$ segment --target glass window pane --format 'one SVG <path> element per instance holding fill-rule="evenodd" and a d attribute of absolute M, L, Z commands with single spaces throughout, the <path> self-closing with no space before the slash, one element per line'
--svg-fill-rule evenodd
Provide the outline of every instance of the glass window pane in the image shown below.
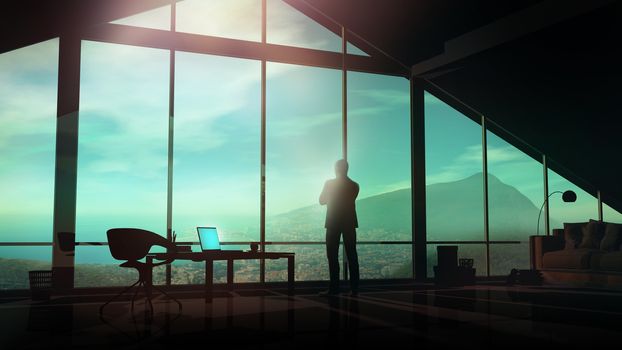
<path fill-rule="evenodd" d="M 598 220 L 598 203 L 596 198 L 583 190 L 555 172 L 549 169 L 548 172 L 549 194 L 558 191 L 563 192 L 567 190 L 571 190 L 575 192 L 577 196 L 576 202 L 563 202 L 561 193 L 553 194 L 549 199 L 550 221 L 550 226 L 551 230 L 555 228 L 563 228 L 563 223 L 570 222 L 586 222 L 591 219 Z M 540 232 L 545 233 L 546 228 L 543 225 L 544 220 L 541 221 Z"/>
<path fill-rule="evenodd" d="M 316 281 L 329 279 L 329 272 L 325 245 L 267 245 L 267 251 L 272 252 L 291 252 L 295 253 L 295 281 Z M 281 281 L 287 281 L 287 259 L 277 259 L 275 260 L 266 260 L 266 281 L 270 282 Z M 340 267 L 343 266 L 342 257 L 342 248 L 339 249 L 340 261 Z"/>
<path fill-rule="evenodd" d="M 457 244 L 458 248 L 458 259 L 467 258 L 473 259 L 473 266 L 476 270 L 476 276 L 486 276 L 486 249 L 485 244 Z M 427 249 L 427 259 L 428 277 L 434 277 L 434 272 L 433 267 L 437 265 L 438 261 L 437 250 L 438 245 L 432 244 L 428 244 Z"/>
<path fill-rule="evenodd" d="M 171 5 L 165 6 L 146 11 L 130 16 L 113 21 L 110 23 L 139 27 L 164 30 L 170 30 Z"/>
<path fill-rule="evenodd" d="M 112 257 L 108 246 L 77 246 L 75 255 L 76 259 L 75 262 L 74 283 L 75 287 L 94 287 L 117 286 L 129 286 L 138 280 L 138 271 L 134 268 L 120 267 L 119 265 L 125 262 L 124 260 L 117 260 Z M 153 283 L 160 285 L 165 283 L 165 265 L 161 265 L 153 269 Z M 155 247 L 150 252 L 163 252 L 165 248 Z"/>
<path fill-rule="evenodd" d="M 369 56 L 368 54 L 349 42 L 347 42 L 347 45 L 346 52 L 349 54 L 364 56 Z"/>
<path fill-rule="evenodd" d="M 2 196 L 0 203 L 0 241 L 52 241 L 52 233 L 55 160 L 56 116 L 58 60 L 58 39 L 53 39 L 48 41 L 0 54 L 0 133 L 0 192 Z"/>
<path fill-rule="evenodd" d="M 511 240 L 528 241 L 530 235 L 535 235 L 539 211 L 543 201 L 543 168 L 542 164 L 519 150 L 491 132 L 487 132 L 488 148 L 487 153 L 489 175 L 488 180 L 489 206 L 489 218 L 490 240 L 496 241 L 505 240 Z"/>
<path fill-rule="evenodd" d="M 342 52 L 342 41 L 340 36 L 334 33 L 300 12 L 290 5 L 281 0 L 267 0 L 267 42 L 276 44 L 314 49 L 337 52 Z"/>
<path fill-rule="evenodd" d="M 353 72 L 348 72 L 348 158 L 350 165 L 350 176 L 360 184 L 360 190 L 357 210 L 359 225 L 357 236 L 358 240 L 412 240 L 411 207 L 410 102 L 410 94 L 409 81 L 403 78 Z"/>
<path fill-rule="evenodd" d="M 530 260 L 529 243 L 521 243 L 519 244 L 491 244 L 490 247 L 491 271 L 491 276 L 505 276 L 509 275 L 512 269 L 530 269 Z"/>
<path fill-rule="evenodd" d="M 190 285 L 194 284 L 201 285 L 205 283 L 205 262 L 195 262 L 183 260 L 176 260 L 171 264 L 172 272 L 172 276 L 171 283 L 179 285 Z M 214 262 L 213 266 L 214 276 L 214 281 L 226 281 L 226 262 Z M 198 248 L 194 247 L 193 250 L 198 252 Z"/>
<path fill-rule="evenodd" d="M 609 222 L 622 223 L 622 213 L 619 212 L 607 205 L 603 203 L 603 221 Z"/>
<path fill-rule="evenodd" d="M 426 92 L 425 99 L 426 178 L 427 224 L 427 241 L 453 241 L 484 240 L 483 186 L 482 165 L 482 133 L 481 126 L 430 94 Z"/>
<path fill-rule="evenodd" d="M 183 32 L 251 41 L 261 41 L 261 0 L 185 0 L 177 2 L 176 9 L 176 31 Z"/>
<path fill-rule="evenodd" d="M 164 50 L 83 41 L 81 76 L 81 105 L 78 161 L 76 239 L 80 241 L 106 241 L 106 230 L 115 227 L 136 227 L 162 234 L 166 233 L 168 108 L 169 52 Z"/>
<path fill-rule="evenodd" d="M 325 181 L 334 177 L 334 164 L 341 156 L 341 72 L 336 70 L 271 63 L 267 65 L 267 94 L 266 179 L 266 236 L 268 241 L 325 241 L 324 217 L 326 208 L 319 205 L 318 200 Z"/>
<path fill-rule="evenodd" d="M 37 270 L 51 270 L 52 246 L 7 246 L 5 247 L 0 247 L 0 290 L 15 289 L 29 289 L 29 282 L 28 271 Z"/>
<path fill-rule="evenodd" d="M 388 245 L 366 244 L 358 244 L 357 249 L 359 260 L 359 271 L 361 279 L 391 279 L 412 278 L 412 246 L 409 244 L 394 244 Z"/>
<path fill-rule="evenodd" d="M 179 241 L 193 241 L 197 239 L 196 226 L 214 226 L 218 228 L 221 241 L 259 241 L 260 167 L 260 61 L 255 61 L 187 53 L 177 53 L 176 64 L 174 161 L 173 210 L 173 225 Z"/>

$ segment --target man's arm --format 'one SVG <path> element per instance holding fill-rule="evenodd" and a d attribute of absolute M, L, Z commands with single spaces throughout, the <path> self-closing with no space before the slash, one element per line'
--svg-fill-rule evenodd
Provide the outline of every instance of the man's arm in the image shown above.
<path fill-rule="evenodd" d="M 325 205 L 327 204 L 330 197 L 331 188 L 330 181 L 327 181 L 324 185 L 323 189 L 320 195 L 319 200 L 320 205 Z"/>

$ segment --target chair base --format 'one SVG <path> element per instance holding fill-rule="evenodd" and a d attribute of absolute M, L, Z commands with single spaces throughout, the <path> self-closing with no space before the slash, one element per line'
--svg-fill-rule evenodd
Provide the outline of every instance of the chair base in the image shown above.
<path fill-rule="evenodd" d="M 134 314 L 134 306 L 136 298 L 141 288 L 142 287 L 145 292 L 145 297 L 149 306 L 149 313 L 151 317 L 153 317 L 154 311 L 152 300 L 153 299 L 151 291 L 147 289 L 146 285 L 144 280 L 140 279 L 139 280 L 119 293 L 117 294 L 100 306 L 99 311 L 100 317 L 103 316 L 103 311 L 106 306 L 116 299 L 122 295 L 126 293 L 136 286 L 136 289 L 133 296 L 131 300 L 131 313 Z M 174 301 L 178 304 L 180 314 L 183 308 L 181 302 L 164 291 L 162 289 L 152 285 L 153 288 Z"/>

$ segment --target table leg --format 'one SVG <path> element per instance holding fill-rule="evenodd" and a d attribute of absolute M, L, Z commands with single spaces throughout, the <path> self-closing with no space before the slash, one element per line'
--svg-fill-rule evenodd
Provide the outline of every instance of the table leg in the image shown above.
<path fill-rule="evenodd" d="M 153 282 L 152 273 L 153 257 L 147 255 L 146 260 L 147 267 L 143 273 L 144 273 L 144 283 L 145 293 L 146 297 L 150 299 L 152 295 L 152 290 Z"/>
<path fill-rule="evenodd" d="M 213 294 L 213 260 L 209 259 L 206 259 L 205 264 L 205 301 L 208 302 L 212 302 Z"/>
<path fill-rule="evenodd" d="M 294 256 L 289 256 L 291 257 L 287 257 L 288 261 L 288 294 L 293 296 L 294 294 L 295 271 L 295 260 Z"/>
<path fill-rule="evenodd" d="M 228 259 L 227 262 L 227 287 L 229 291 L 233 290 L 234 274 L 234 260 L 232 259 Z"/>

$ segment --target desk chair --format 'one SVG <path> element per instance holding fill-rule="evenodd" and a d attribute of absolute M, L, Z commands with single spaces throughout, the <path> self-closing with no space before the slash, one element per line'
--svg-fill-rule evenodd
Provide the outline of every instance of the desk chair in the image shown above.
<path fill-rule="evenodd" d="M 139 277 L 137 281 L 109 300 L 101 306 L 99 312 L 101 317 L 105 306 L 135 286 L 137 287 L 131 301 L 131 309 L 133 314 L 134 306 L 134 302 L 141 286 L 145 290 L 146 298 L 150 308 L 151 315 L 153 315 L 153 306 L 151 300 L 151 291 L 147 289 L 147 278 L 151 279 L 152 269 L 154 267 L 171 263 L 175 259 L 171 258 L 162 262 L 149 264 L 138 260 L 145 258 L 152 246 L 161 246 L 167 248 L 169 252 L 176 252 L 176 247 L 174 243 L 153 232 L 145 230 L 132 228 L 115 228 L 107 231 L 107 235 L 110 252 L 115 259 L 120 260 L 127 260 L 119 266 L 121 267 L 134 268 L 139 272 Z M 181 312 L 182 306 L 177 299 L 172 297 L 161 289 L 155 286 L 151 286 L 177 303 Z"/>

